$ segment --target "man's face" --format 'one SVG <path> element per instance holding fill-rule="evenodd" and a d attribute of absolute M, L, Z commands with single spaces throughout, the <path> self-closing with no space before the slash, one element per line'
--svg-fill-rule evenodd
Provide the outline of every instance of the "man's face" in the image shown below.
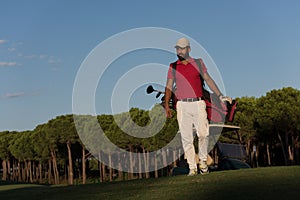
<path fill-rule="evenodd" d="M 176 49 L 177 57 L 178 57 L 180 61 L 185 60 L 189 57 L 189 53 L 190 49 L 189 47 L 183 47 L 185 48 L 179 47 L 177 45 Z"/>

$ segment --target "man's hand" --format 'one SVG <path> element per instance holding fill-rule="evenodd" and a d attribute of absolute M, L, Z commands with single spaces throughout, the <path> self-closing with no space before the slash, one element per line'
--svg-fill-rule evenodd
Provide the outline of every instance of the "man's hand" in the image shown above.
<path fill-rule="evenodd" d="M 165 106 L 165 113 L 167 118 L 172 118 L 172 110 L 168 107 L 170 106 Z"/>
<path fill-rule="evenodd" d="M 231 105 L 232 103 L 232 98 L 227 96 L 220 95 L 219 97 L 220 101 L 225 102 L 226 101 L 230 103 Z"/>
<path fill-rule="evenodd" d="M 166 116 L 167 118 L 171 118 L 172 116 L 172 111 L 169 106 L 169 103 L 171 98 L 172 92 L 174 81 L 174 79 L 167 79 L 167 81 L 165 89 L 165 97 L 164 101 L 165 100 L 164 104 Z"/>

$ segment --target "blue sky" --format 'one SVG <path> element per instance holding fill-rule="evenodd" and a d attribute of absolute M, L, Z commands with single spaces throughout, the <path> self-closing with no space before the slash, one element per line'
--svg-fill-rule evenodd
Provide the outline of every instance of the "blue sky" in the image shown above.
<path fill-rule="evenodd" d="M 281 1 L 277 0 L 251 1 L 234 0 L 222 1 L 117 1 L 113 0 L 109 1 L 32 1 L 1 0 L 0 23 L 0 131 L 9 130 L 32 130 L 39 124 L 45 123 L 56 116 L 72 113 L 72 95 L 74 82 L 79 69 L 83 61 L 96 46 L 108 38 L 121 32 L 136 28 L 147 27 L 159 27 L 178 31 L 194 39 L 204 47 L 216 64 L 222 76 L 227 95 L 234 97 L 250 96 L 261 97 L 271 90 L 289 86 L 300 90 L 299 68 L 300 46 L 300 2 L 295 0 Z M 111 90 L 119 77 L 133 66 L 145 63 L 156 62 L 165 65 L 175 60 L 176 56 L 172 54 L 161 54 L 157 51 L 146 50 L 123 56 L 115 65 L 125 65 L 111 67 L 99 85 L 96 97 L 96 109 L 98 114 L 111 113 L 110 102 Z M 134 107 L 149 108 L 159 100 L 144 93 L 145 86 L 141 86 L 133 95 L 130 106 Z"/>

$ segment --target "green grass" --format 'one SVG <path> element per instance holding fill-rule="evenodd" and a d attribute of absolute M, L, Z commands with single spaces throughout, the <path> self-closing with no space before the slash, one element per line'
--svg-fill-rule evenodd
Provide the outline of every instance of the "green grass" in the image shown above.
<path fill-rule="evenodd" d="M 252 200 L 259 199 L 267 200 L 268 199 L 298 199 L 300 195 L 300 166 L 292 166 L 290 167 L 282 167 L 262 168 L 227 171 L 214 172 L 204 176 L 199 175 L 194 177 L 189 177 L 183 175 L 172 177 L 166 177 L 155 179 L 146 179 L 127 181 L 107 183 L 83 185 L 71 186 L 50 186 L 31 184 L 0 185 L 0 199 L 6 200 L 11 199 L 42 199 L 46 200 L 51 199 L 61 199 L 65 200 L 72 199 L 85 199 L 98 200 L 108 199 L 112 200 L 117 199 L 172 199 L 199 199 L 203 200 L 208 199 L 228 199 L 232 200 L 237 199 L 241 200 L 246 199 Z"/>

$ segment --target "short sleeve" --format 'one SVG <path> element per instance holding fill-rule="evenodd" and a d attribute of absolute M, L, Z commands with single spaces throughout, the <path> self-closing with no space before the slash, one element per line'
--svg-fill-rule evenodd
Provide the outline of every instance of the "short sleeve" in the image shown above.
<path fill-rule="evenodd" d="M 167 78 L 170 79 L 174 79 L 173 69 L 172 64 L 173 63 L 171 63 L 168 70 Z"/>

